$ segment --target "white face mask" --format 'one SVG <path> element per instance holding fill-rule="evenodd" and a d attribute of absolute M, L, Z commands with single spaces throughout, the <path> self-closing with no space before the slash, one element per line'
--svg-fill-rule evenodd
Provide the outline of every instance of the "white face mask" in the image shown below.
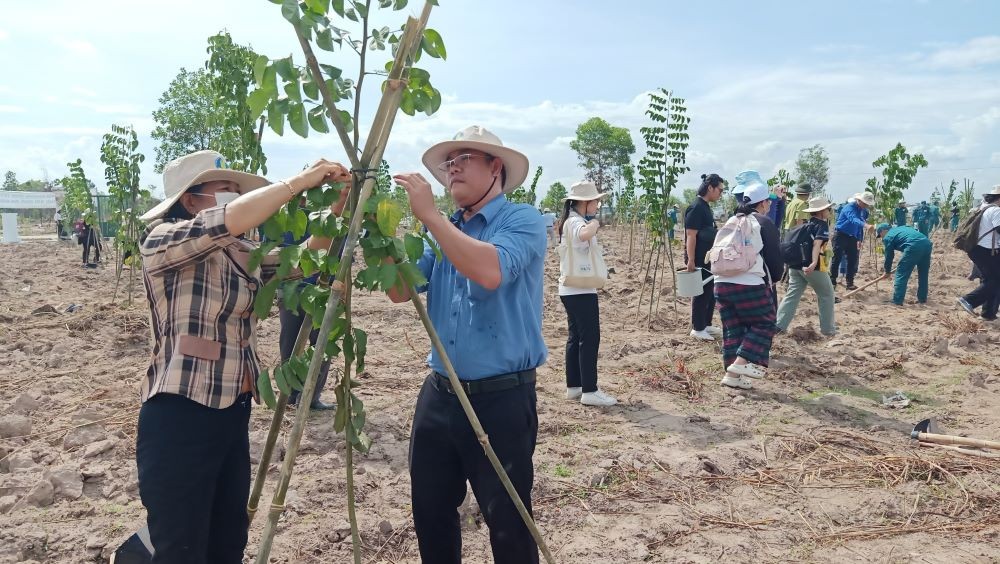
<path fill-rule="evenodd" d="M 217 206 L 224 206 L 229 203 L 233 201 L 241 195 L 233 192 L 218 192 L 214 194 Z"/>

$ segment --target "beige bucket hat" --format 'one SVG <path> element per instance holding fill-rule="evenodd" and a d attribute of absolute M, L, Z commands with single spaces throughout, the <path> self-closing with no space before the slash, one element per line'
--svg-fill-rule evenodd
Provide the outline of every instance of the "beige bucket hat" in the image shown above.
<path fill-rule="evenodd" d="M 819 196 L 812 198 L 808 201 L 808 207 L 802 211 L 808 213 L 815 213 L 831 207 L 832 203 L 824 196 Z"/>
<path fill-rule="evenodd" d="M 991 191 L 985 193 L 982 195 L 1000 195 L 1000 184 L 999 184 L 992 187 Z"/>
<path fill-rule="evenodd" d="M 863 202 L 869 206 L 874 206 L 876 203 L 875 196 L 870 192 L 865 191 L 865 192 L 855 194 L 853 197 L 857 200 Z"/>
<path fill-rule="evenodd" d="M 570 188 L 566 197 L 562 200 L 589 201 L 606 197 L 609 193 L 601 193 L 593 182 L 586 181 L 580 181 L 573 184 Z"/>
<path fill-rule="evenodd" d="M 529 164 L 528 158 L 523 154 L 513 149 L 504 146 L 499 137 L 483 127 L 474 124 L 458 132 L 452 140 L 438 143 L 429 148 L 422 157 L 422 162 L 434 177 L 447 188 L 447 173 L 438 169 L 438 165 L 446 161 L 449 153 L 459 149 L 474 149 L 501 159 L 506 173 L 506 181 L 502 187 L 503 192 L 506 193 L 523 184 L 528 174 Z"/>
<path fill-rule="evenodd" d="M 180 157 L 167 164 L 163 172 L 165 199 L 141 216 L 141 220 L 149 222 L 160 218 L 174 205 L 187 190 L 194 186 L 211 181 L 223 180 L 235 182 L 239 187 L 240 195 L 270 184 L 266 178 L 259 176 L 229 169 L 225 157 L 216 151 L 202 150 Z"/>

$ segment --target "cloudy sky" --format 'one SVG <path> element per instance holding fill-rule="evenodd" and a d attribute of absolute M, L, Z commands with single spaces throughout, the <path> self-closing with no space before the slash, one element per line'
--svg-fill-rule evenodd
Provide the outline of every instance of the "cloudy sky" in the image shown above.
<path fill-rule="evenodd" d="M 474 122 L 488 127 L 543 168 L 542 190 L 556 180 L 568 184 L 583 175 L 568 145 L 578 124 L 595 115 L 631 130 L 640 152 L 647 92 L 662 86 L 687 99 L 692 122 L 689 162 L 693 169 L 681 185 L 694 186 L 700 173 L 717 172 L 729 178 L 742 169 L 757 168 L 766 178 L 779 168 L 791 169 L 799 149 L 820 142 L 831 156 L 830 194 L 841 199 L 861 189 L 873 172 L 870 162 L 899 142 L 927 156 L 931 166 L 918 174 L 910 199 L 925 198 L 938 183 L 968 178 L 984 189 L 1000 182 L 1000 5 L 991 0 L 702 1 L 441 0 L 429 23 L 442 33 L 450 55 L 446 62 L 422 60 L 446 101 L 433 117 L 400 117 L 386 156 L 395 171 L 420 170 L 420 155 L 427 146 Z M 135 125 L 148 160 L 142 182 L 161 185 L 153 170 L 152 113 L 162 92 L 181 67 L 192 69 L 204 65 L 206 38 L 224 28 L 259 52 L 278 58 L 297 51 L 294 36 L 275 5 L 265 0 L 130 0 L 19 2 L 0 0 L 0 137 L 0 172 L 13 169 L 20 179 L 63 176 L 66 162 L 82 157 L 87 174 L 103 188 L 99 142 L 112 123 Z M 305 141 L 288 131 L 282 139 L 268 131 L 264 136 L 271 178 L 287 176 L 315 157 L 344 158 L 337 138 L 315 134 Z M 347 67 L 351 59 L 347 53 L 329 56 L 326 62 Z M 369 108 L 377 104 L 377 83 L 366 94 Z M 389 23 L 401 22 L 401 14 L 391 15 Z"/>

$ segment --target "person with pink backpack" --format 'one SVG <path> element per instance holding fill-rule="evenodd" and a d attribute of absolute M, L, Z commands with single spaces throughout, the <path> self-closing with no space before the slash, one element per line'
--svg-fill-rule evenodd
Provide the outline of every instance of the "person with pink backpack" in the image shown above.
<path fill-rule="evenodd" d="M 757 171 L 743 171 L 735 177 L 739 187 L 743 188 L 740 204 L 735 216 L 731 217 L 719 231 L 709 255 L 714 281 L 714 292 L 721 318 L 723 334 L 723 357 L 726 373 L 720 384 L 734 388 L 745 389 L 752 388 L 752 379 L 764 378 L 773 338 L 777 331 L 772 284 L 775 274 L 768 272 L 764 255 L 780 254 L 779 242 L 769 239 L 768 244 L 777 248 L 766 249 L 761 233 L 761 224 L 754 214 L 766 215 L 770 206 L 769 188 Z"/>

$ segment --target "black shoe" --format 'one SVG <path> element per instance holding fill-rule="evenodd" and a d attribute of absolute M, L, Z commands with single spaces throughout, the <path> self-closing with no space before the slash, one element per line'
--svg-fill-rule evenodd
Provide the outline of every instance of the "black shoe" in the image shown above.
<path fill-rule="evenodd" d="M 842 299 L 840 297 L 836 297 L 835 295 L 835 304 L 837 304 L 841 303 Z"/>
<path fill-rule="evenodd" d="M 847 290 L 852 291 L 857 289 L 858 287 L 854 284 L 851 282 L 849 282 L 846 287 Z"/>

